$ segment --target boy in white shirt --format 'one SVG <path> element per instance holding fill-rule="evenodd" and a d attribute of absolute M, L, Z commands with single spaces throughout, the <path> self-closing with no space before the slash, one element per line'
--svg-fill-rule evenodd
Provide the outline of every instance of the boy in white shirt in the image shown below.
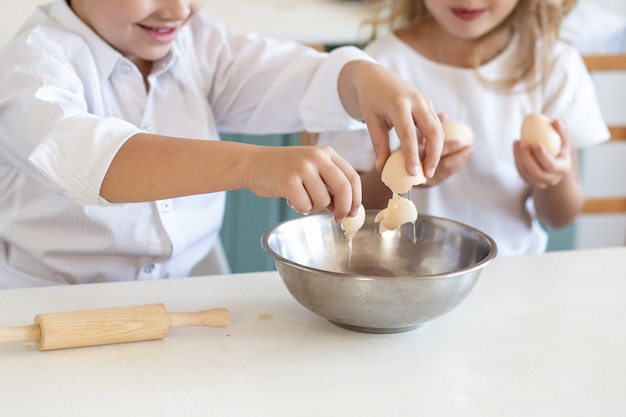
<path fill-rule="evenodd" d="M 426 138 L 425 170 L 432 176 L 443 147 L 441 127 L 431 103 L 403 79 L 375 63 L 357 48 L 341 48 L 326 55 L 297 44 L 239 35 L 222 24 L 199 13 L 203 0 L 60 0 L 38 9 L 1 53 L 0 86 L 0 287 L 184 277 L 212 248 L 222 223 L 225 191 L 246 188 L 263 197 L 284 197 L 297 212 L 330 211 L 337 222 L 354 213 L 362 201 L 360 180 L 353 168 L 330 148 L 298 147 L 268 147 L 218 141 L 218 132 L 269 133 L 360 128 L 365 120 L 381 161 L 389 155 L 388 131 L 393 126 L 400 134 L 409 172 L 418 165 L 418 135 Z"/>

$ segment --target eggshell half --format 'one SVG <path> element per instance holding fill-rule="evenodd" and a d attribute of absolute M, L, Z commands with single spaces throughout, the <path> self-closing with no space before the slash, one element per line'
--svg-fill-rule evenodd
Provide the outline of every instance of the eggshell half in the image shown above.
<path fill-rule="evenodd" d="M 356 216 L 348 217 L 341 223 L 341 227 L 344 232 L 345 237 L 351 237 L 355 235 L 360 229 L 363 225 L 365 221 L 366 213 L 363 205 L 361 205 Z"/>
<path fill-rule="evenodd" d="M 375 218 L 375 222 L 380 222 L 380 232 L 397 230 L 402 224 L 416 221 L 418 214 L 417 210 L 412 200 L 406 198 L 398 195 L 389 200 L 387 208 L 380 211 Z"/>
<path fill-rule="evenodd" d="M 536 143 L 542 143 L 549 153 L 554 156 L 558 155 L 561 149 L 561 138 L 557 132 L 552 126 L 549 119 L 544 114 L 533 113 L 526 116 L 522 124 L 521 131 L 521 141 L 531 144 Z"/>
<path fill-rule="evenodd" d="M 406 171 L 404 158 L 404 154 L 401 149 L 399 149 L 391 153 L 384 166 L 381 175 L 381 179 L 386 186 L 391 189 L 394 193 L 401 194 L 408 192 L 412 187 L 427 182 L 420 165 L 419 175 L 412 176 Z"/>

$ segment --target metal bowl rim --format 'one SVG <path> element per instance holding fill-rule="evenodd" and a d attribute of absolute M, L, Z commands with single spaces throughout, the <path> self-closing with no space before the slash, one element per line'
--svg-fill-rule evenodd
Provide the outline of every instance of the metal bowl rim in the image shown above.
<path fill-rule="evenodd" d="M 336 272 L 303 265 L 290 260 L 280 255 L 271 248 L 268 241 L 273 232 L 284 224 L 300 220 L 305 217 L 300 217 L 286 220 L 272 226 L 261 236 L 261 246 L 265 252 L 277 261 L 297 269 L 314 272 L 339 278 L 347 278 L 351 279 L 372 281 L 379 280 L 431 280 L 451 278 L 477 270 L 481 270 L 495 258 L 498 252 L 496 242 L 488 235 L 478 229 L 458 221 L 442 217 L 425 214 L 419 214 L 418 221 L 422 218 L 438 220 L 455 224 L 471 231 L 475 232 L 487 240 L 490 248 L 489 253 L 480 261 L 467 267 L 453 271 L 436 274 L 417 276 L 408 275 L 392 276 L 370 275 L 358 275 L 340 272 Z M 317 216 L 329 216 L 325 213 L 308 214 L 306 218 Z M 366 210 L 373 213 L 376 210 Z"/>

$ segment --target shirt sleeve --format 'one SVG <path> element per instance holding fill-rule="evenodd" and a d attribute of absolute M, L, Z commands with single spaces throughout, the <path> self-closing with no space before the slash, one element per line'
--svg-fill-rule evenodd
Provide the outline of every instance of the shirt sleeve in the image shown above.
<path fill-rule="evenodd" d="M 375 165 L 375 155 L 369 134 L 367 130 L 360 130 L 339 131 L 329 132 L 323 132 L 319 134 L 317 144 L 319 146 L 330 146 L 358 171 L 363 172 L 371 170 Z"/>
<path fill-rule="evenodd" d="M 321 132 L 342 129 L 364 129 L 365 125 L 349 116 L 342 104 L 338 92 L 338 75 L 345 64 L 353 60 L 367 60 L 373 62 L 371 57 L 355 47 L 335 48 L 322 63 L 316 72 L 300 106 L 301 113 L 305 124 L 305 130 L 313 132 Z"/>
<path fill-rule="evenodd" d="M 42 142 L 32 152 L 28 159 L 42 174 L 52 182 L 58 185 L 65 195 L 78 205 L 113 205 L 100 196 L 100 188 L 109 167 L 115 155 L 121 146 L 133 135 L 140 132 L 136 127 L 117 118 L 83 115 L 60 121 L 46 136 Z M 91 138 L 88 144 L 79 139 L 87 137 Z"/>
<path fill-rule="evenodd" d="M 567 126 L 572 148 L 579 149 L 597 144 L 609 139 L 610 135 L 601 111 L 593 82 L 579 53 L 568 45 L 560 44 L 553 53 L 557 58 L 553 60 L 547 71 L 545 90 L 544 113 L 551 119 L 559 119 Z"/>
<path fill-rule="evenodd" d="M 299 132 L 304 129 L 314 131 L 362 128 L 361 123 L 350 116 L 341 103 L 338 92 L 337 84 L 340 71 L 347 62 L 358 59 L 373 61 L 371 57 L 356 47 L 341 47 L 329 53 L 319 52 L 302 44 L 258 37 L 254 34 L 239 34 L 217 21 L 201 16 L 192 22 L 193 44 L 207 88 L 207 94 L 220 131 L 255 134 Z"/>
<path fill-rule="evenodd" d="M 28 34 L 13 40 L 2 53 L 3 68 L 14 68 L 0 74 L 0 146 L 6 159 L 39 183 L 56 192 L 64 193 L 75 203 L 89 205 L 111 205 L 100 196 L 101 183 L 113 158 L 125 141 L 140 130 L 131 124 L 116 118 L 99 117 L 89 113 L 85 94 L 86 84 L 69 62 L 66 52 L 72 48 L 66 45 L 60 47 L 51 40 L 45 31 L 35 30 Z M 84 43 L 77 42 L 71 37 L 66 40 L 76 48 L 84 47 Z"/>

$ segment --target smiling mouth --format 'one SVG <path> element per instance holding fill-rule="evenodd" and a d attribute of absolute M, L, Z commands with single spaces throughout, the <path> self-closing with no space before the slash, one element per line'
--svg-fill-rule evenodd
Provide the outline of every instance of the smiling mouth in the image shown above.
<path fill-rule="evenodd" d="M 461 19 L 466 20 L 472 20 L 479 17 L 483 13 L 484 9 L 472 9 L 456 8 L 451 9 L 451 10 L 453 14 Z"/>
<path fill-rule="evenodd" d="M 161 45 L 169 44 L 173 42 L 178 32 L 179 26 L 150 26 L 146 25 L 138 24 L 138 27 L 147 35 L 151 42 Z"/>
<path fill-rule="evenodd" d="M 171 34 L 175 32 L 177 28 L 173 27 L 170 28 L 166 27 L 154 27 L 143 25 L 139 25 L 142 29 L 150 31 L 161 34 Z"/>

